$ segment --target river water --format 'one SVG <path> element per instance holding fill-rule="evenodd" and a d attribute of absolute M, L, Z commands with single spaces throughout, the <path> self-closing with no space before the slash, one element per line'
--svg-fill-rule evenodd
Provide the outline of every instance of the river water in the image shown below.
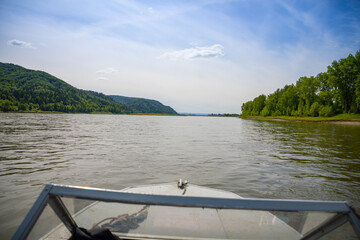
<path fill-rule="evenodd" d="M 180 178 L 189 180 L 190 183 L 232 191 L 244 197 L 299 199 L 320 200 L 352 200 L 358 208 L 360 203 L 360 127 L 325 123 L 305 123 L 244 120 L 236 118 L 168 116 L 91 115 L 85 114 L 32 114 L 0 113 L 0 237 L 9 240 L 46 183 L 54 183 L 117 189 L 138 185 L 176 181 Z"/>

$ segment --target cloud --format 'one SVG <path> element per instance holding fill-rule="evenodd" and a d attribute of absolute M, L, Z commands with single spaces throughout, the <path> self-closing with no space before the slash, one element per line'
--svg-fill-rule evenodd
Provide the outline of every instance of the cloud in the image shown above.
<path fill-rule="evenodd" d="M 103 77 L 98 77 L 97 80 L 100 81 L 107 81 L 110 79 Z"/>
<path fill-rule="evenodd" d="M 14 39 L 13 40 L 9 40 L 8 43 L 8 44 L 12 46 L 25 48 L 36 49 L 32 44 L 33 43 L 18 40 Z"/>
<path fill-rule="evenodd" d="M 222 45 L 218 44 L 214 44 L 214 45 L 207 47 L 197 47 L 185 49 L 177 51 L 166 52 L 159 57 L 159 58 L 180 59 L 186 59 L 186 60 L 198 58 L 211 58 L 215 57 L 224 56 L 223 47 Z"/>
<path fill-rule="evenodd" d="M 118 72 L 118 70 L 114 68 L 110 68 L 112 67 L 108 68 L 107 68 L 96 71 L 97 74 L 103 75 L 112 74 Z"/>

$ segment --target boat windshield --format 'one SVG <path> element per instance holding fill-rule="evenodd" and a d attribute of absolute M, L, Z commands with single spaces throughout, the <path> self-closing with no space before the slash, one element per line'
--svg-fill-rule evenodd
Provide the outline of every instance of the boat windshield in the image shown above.
<path fill-rule="evenodd" d="M 108 230 L 114 235 L 114 239 L 258 239 L 359 239 L 360 235 L 359 231 L 360 221 L 354 210 L 345 202 L 294 201 L 286 200 L 236 199 L 193 197 L 186 197 L 138 194 L 115 191 L 55 185 L 47 185 L 12 239 L 74 239 L 74 234 L 84 234 L 90 237 Z"/>

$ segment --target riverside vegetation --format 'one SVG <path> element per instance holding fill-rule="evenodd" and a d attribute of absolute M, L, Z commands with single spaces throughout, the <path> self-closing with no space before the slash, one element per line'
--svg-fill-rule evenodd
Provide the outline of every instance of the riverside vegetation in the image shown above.
<path fill-rule="evenodd" d="M 115 95 L 109 96 L 93 91 L 80 90 L 53 76 L 45 72 L 26 69 L 20 66 L 12 64 L 0 63 L 0 111 L 5 112 L 54 112 L 77 113 L 104 113 L 127 114 L 147 113 L 156 114 L 171 114 L 175 115 L 178 113 L 170 107 L 164 105 L 157 101 L 148 99 L 124 97 Z"/>
<path fill-rule="evenodd" d="M 340 117 L 333 117 L 333 120 L 342 120 L 343 116 L 347 120 L 351 119 L 353 120 L 360 119 L 358 114 L 360 109 L 360 50 L 354 55 L 350 54 L 349 56 L 338 61 L 333 61 L 331 65 L 327 67 L 327 72 L 320 73 L 316 76 L 304 77 L 300 77 L 296 83 L 284 87 L 267 96 L 261 95 L 247 102 L 242 105 L 242 117 L 263 117 L 267 118 L 283 116 L 285 119 L 294 118 L 307 120 L 310 116 L 310 120 L 321 117 L 331 117 L 337 115 Z"/>

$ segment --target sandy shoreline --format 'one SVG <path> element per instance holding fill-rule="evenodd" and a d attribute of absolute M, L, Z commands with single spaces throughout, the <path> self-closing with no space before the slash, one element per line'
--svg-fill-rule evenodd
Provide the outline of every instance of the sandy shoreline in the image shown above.
<path fill-rule="evenodd" d="M 334 124 L 349 125 L 356 126 L 360 126 L 360 122 L 356 121 L 330 121 L 328 122 Z"/>
<path fill-rule="evenodd" d="M 360 126 L 360 121 L 344 120 L 326 120 L 314 121 L 310 120 L 292 119 L 274 118 L 251 118 L 245 117 L 247 118 L 241 118 L 244 119 L 256 120 L 267 121 L 272 121 L 291 122 L 301 122 L 320 123 L 326 123 L 342 125 Z"/>

